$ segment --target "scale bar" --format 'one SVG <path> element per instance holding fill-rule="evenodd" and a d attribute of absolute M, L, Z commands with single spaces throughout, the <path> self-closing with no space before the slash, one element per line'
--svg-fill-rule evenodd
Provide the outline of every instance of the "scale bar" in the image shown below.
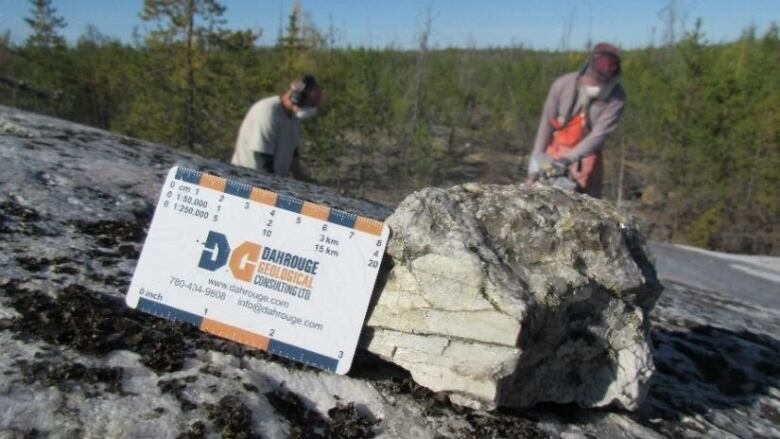
<path fill-rule="evenodd" d="M 333 372 L 335 372 L 338 364 L 338 360 L 330 357 L 289 344 L 271 339 L 268 348 L 268 352 L 315 367 Z"/>
<path fill-rule="evenodd" d="M 185 322 L 199 327 L 202 321 L 202 317 L 188 312 L 141 297 L 138 303 L 138 309 L 147 313 L 176 322 Z"/>
<path fill-rule="evenodd" d="M 177 167 L 175 179 L 207 188 L 212 189 L 242 198 L 249 199 L 299 214 L 319 219 L 381 237 L 384 226 L 383 222 L 351 213 L 310 202 L 306 202 L 292 196 L 279 194 L 265 189 L 255 187 L 233 180 L 227 179 L 185 167 Z"/>
<path fill-rule="evenodd" d="M 324 370 L 335 372 L 339 363 L 338 359 L 327 356 L 236 327 L 191 313 L 142 297 L 138 301 L 137 309 L 152 315 L 176 322 L 183 322 L 191 324 L 205 332 L 299 362 Z"/>

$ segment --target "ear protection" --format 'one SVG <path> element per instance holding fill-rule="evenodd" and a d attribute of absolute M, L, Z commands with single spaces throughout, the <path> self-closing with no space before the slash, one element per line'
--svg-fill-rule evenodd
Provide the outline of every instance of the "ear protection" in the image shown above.
<path fill-rule="evenodd" d="M 313 88 L 317 86 L 316 78 L 310 74 L 306 74 L 300 81 L 296 81 L 291 88 L 291 93 L 290 98 L 293 104 L 300 106 L 305 102 Z"/>
<path fill-rule="evenodd" d="M 579 76 L 585 74 L 588 70 L 593 65 L 597 58 L 602 57 L 610 57 L 614 59 L 616 64 L 616 68 L 612 74 L 612 79 L 613 79 L 621 75 L 622 71 L 621 64 L 619 59 L 616 55 L 609 53 L 600 52 L 596 52 L 589 55 L 585 62 L 582 66 L 579 71 Z"/>

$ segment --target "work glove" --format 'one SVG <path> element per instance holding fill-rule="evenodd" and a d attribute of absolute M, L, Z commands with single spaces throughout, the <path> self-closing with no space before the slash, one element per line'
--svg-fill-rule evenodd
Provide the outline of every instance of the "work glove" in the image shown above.
<path fill-rule="evenodd" d="M 535 155 L 532 154 L 529 158 L 527 169 L 527 176 L 530 177 L 539 175 L 541 166 L 539 158 Z"/>

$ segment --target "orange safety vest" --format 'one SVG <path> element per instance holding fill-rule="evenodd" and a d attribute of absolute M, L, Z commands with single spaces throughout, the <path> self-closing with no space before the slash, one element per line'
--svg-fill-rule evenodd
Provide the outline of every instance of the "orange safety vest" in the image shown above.
<path fill-rule="evenodd" d="M 545 152 L 554 159 L 561 157 L 576 147 L 586 134 L 586 125 L 587 121 L 585 113 L 581 112 L 570 119 L 566 125 L 562 127 L 556 118 L 551 118 L 550 123 L 554 130 L 552 139 Z M 589 155 L 572 164 L 569 169 L 571 175 L 577 183 L 579 192 L 585 193 L 600 199 L 603 179 L 603 164 L 601 151 L 594 154 Z"/>

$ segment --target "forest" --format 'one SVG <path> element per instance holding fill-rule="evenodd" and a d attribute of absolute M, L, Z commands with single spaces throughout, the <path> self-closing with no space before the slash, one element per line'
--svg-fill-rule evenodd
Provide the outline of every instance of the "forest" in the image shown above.
<path fill-rule="evenodd" d="M 221 160 L 229 160 L 244 112 L 258 99 L 284 91 L 292 78 L 313 72 L 327 92 L 327 101 L 319 116 L 306 124 L 301 158 L 315 181 L 348 194 L 393 204 L 415 189 L 433 185 L 444 186 L 469 181 L 518 184 L 525 178 L 525 166 L 548 89 L 557 76 L 578 69 L 586 59 L 587 49 L 548 51 L 514 47 L 441 49 L 430 45 L 431 19 L 420 27 L 415 49 L 347 47 L 335 43 L 332 31 L 317 28 L 298 5 L 292 11 L 274 46 L 259 46 L 257 31 L 225 29 L 224 8 L 217 0 L 145 0 L 138 17 L 156 29 L 125 43 L 90 26 L 77 41 L 68 45 L 60 33 L 67 24 L 51 0 L 30 0 L 28 22 L 32 33 L 26 41 L 14 43 L 7 32 L 0 39 L 0 104 L 38 112 L 160 143 Z M 774 25 L 764 32 L 748 27 L 735 42 L 709 43 L 698 22 L 688 30 L 661 43 L 623 51 L 623 82 L 629 98 L 621 127 L 607 140 L 605 199 L 640 216 L 652 240 L 684 243 L 722 251 L 780 255 L 780 30 Z"/>

